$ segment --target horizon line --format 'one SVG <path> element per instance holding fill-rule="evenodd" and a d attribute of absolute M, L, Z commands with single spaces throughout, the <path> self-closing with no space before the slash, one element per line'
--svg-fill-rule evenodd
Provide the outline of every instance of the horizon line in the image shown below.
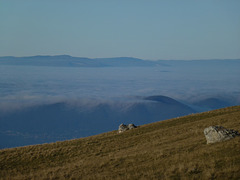
<path fill-rule="evenodd" d="M 160 59 L 162 58 L 156 59 L 151 59 L 141 58 L 130 56 L 121 56 L 103 57 L 90 57 L 78 56 L 74 56 L 66 54 L 47 55 L 42 55 L 36 54 L 38 55 L 21 56 L 14 56 L 10 55 L 6 56 L 0 56 L 0 58 L 8 58 L 6 57 L 21 58 L 38 57 L 63 57 L 78 58 L 95 59 L 103 59 L 120 58 L 129 58 L 142 60 L 153 61 L 177 61 L 187 61 L 208 60 L 240 60 L 240 56 L 239 58 L 205 58 L 183 59 Z"/>

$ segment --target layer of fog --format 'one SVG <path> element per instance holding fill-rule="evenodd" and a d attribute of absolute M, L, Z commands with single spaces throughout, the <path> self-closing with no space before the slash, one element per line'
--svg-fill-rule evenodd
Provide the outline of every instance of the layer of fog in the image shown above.
<path fill-rule="evenodd" d="M 211 97 L 216 97 L 230 101 L 234 104 L 240 104 L 240 73 L 239 68 L 233 65 L 228 67 L 220 66 L 202 66 L 196 65 L 190 66 L 182 64 L 182 65 L 159 66 L 153 67 L 108 67 L 94 68 L 72 67 L 49 67 L 27 66 L 14 66 L 0 65 L 0 110 L 10 110 L 38 104 L 46 104 L 58 102 L 67 102 L 71 104 L 81 104 L 81 106 L 94 106 L 99 103 L 105 102 L 112 103 L 116 102 L 120 103 L 139 101 L 139 96 L 164 95 L 188 103 Z"/>

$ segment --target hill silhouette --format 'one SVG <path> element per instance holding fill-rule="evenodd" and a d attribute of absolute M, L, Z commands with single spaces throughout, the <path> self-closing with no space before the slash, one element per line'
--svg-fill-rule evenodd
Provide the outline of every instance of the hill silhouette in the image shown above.
<path fill-rule="evenodd" d="M 101 58 L 93 58 L 79 57 L 75 57 L 68 55 L 56 55 L 52 56 L 48 55 L 36 55 L 38 56 L 16 57 L 12 56 L 8 56 L 0 57 L 0 65 L 10 65 L 33 66 L 48 66 L 53 67 L 51 66 L 60 67 L 145 67 L 164 66 L 173 67 L 175 66 L 185 68 L 187 67 L 190 68 L 196 67 L 207 68 L 211 67 L 212 68 L 220 66 L 222 68 L 231 67 L 232 65 L 239 66 L 240 60 L 236 59 L 212 60 L 213 59 L 205 60 L 155 60 L 157 61 L 138 59 L 140 58 L 128 57 L 123 57 Z"/>
<path fill-rule="evenodd" d="M 55 56 L 40 56 L 18 57 L 8 56 L 4 57 L 0 57 L 0 65 L 11 65 L 32 66 L 43 66 L 70 67 L 130 67 L 137 66 L 135 67 L 142 66 L 154 66 L 162 63 L 156 63 L 158 62 L 144 60 L 136 58 L 129 57 L 99 58 L 92 59 L 83 57 L 74 57 L 67 55 L 57 55 Z"/>

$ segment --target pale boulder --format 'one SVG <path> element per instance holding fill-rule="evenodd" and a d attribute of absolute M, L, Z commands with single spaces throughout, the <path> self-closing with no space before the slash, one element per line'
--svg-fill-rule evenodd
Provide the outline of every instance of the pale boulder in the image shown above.
<path fill-rule="evenodd" d="M 130 130 L 135 128 L 138 127 L 133 124 L 124 125 L 126 124 L 120 124 L 119 126 L 118 133 L 121 133 L 127 130 Z"/>
<path fill-rule="evenodd" d="M 209 127 L 204 129 L 204 134 L 206 138 L 207 142 L 207 144 L 212 143 L 214 143 L 228 140 L 240 135 L 238 131 L 235 131 L 231 129 L 227 129 L 221 126 L 211 126 Z"/>

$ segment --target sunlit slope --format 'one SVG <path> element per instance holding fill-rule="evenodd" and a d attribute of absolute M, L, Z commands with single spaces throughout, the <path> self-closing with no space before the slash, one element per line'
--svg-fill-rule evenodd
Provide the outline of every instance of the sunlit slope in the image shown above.
<path fill-rule="evenodd" d="M 203 113 L 191 115 L 159 122 L 145 125 L 129 131 L 119 134 L 115 131 L 80 139 L 55 143 L 2 150 L 0 152 L 0 179 L 100 179 L 180 179 L 215 179 L 240 179 L 240 137 L 231 140 L 219 143 L 207 145 L 203 132 L 204 128 L 213 125 L 220 125 L 232 129 L 240 131 L 240 105 Z"/>

